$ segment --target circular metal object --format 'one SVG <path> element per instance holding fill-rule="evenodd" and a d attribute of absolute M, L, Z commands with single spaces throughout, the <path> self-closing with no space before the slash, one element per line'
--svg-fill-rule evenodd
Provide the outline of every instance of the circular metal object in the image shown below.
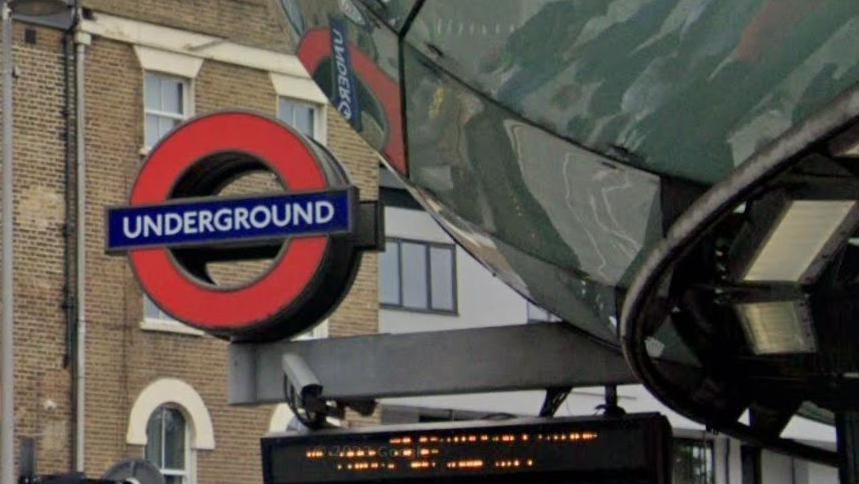
<path fill-rule="evenodd" d="M 131 265 L 144 291 L 161 310 L 180 321 L 213 334 L 240 340 L 268 340 L 293 335 L 311 327 L 334 307 L 353 278 L 359 259 L 349 236 L 316 235 L 290 239 L 268 246 L 269 253 L 275 255 L 271 269 L 246 285 L 225 287 L 217 285 L 207 274 L 205 265 L 213 260 L 235 260 L 251 258 L 261 247 L 249 245 L 218 248 L 181 248 L 159 247 L 129 251 Z M 179 127 L 156 146 L 141 169 L 130 195 L 130 206 L 165 204 L 182 198 L 212 196 L 233 180 L 254 171 L 271 170 L 288 192 L 318 191 L 348 185 L 348 177 L 338 162 L 326 151 L 279 122 L 250 113 L 228 112 L 196 118 Z"/>

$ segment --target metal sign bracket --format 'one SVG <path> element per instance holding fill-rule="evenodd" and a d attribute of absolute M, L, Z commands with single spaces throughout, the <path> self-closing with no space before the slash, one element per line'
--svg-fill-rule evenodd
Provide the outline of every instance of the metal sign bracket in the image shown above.
<path fill-rule="evenodd" d="M 637 383 L 620 351 L 605 345 L 563 323 L 546 323 L 392 335 L 384 334 L 358 337 L 264 343 L 230 343 L 229 401 L 233 406 L 284 402 L 289 392 L 318 409 L 319 402 L 334 401 L 345 404 L 367 402 L 382 398 L 627 384 Z"/>

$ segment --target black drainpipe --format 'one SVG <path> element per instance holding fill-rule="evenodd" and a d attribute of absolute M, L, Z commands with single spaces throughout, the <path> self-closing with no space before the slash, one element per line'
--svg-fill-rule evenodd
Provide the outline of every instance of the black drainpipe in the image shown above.
<path fill-rule="evenodd" d="M 75 270 L 76 265 L 75 236 L 75 210 L 77 194 L 75 190 L 75 169 L 77 162 L 76 156 L 75 135 L 76 124 L 75 115 L 78 108 L 73 104 L 76 97 L 75 55 L 74 34 L 79 22 L 79 0 L 75 0 L 72 22 L 63 35 L 63 62 L 64 98 L 63 115 L 65 119 L 64 135 L 65 157 L 65 206 L 64 223 L 62 228 L 64 240 L 64 282 L 62 307 L 64 311 L 66 324 L 65 347 L 62 364 L 64 369 L 69 369 L 75 359 L 77 315 L 76 287 L 77 281 Z M 76 401 L 75 386 L 73 382 L 70 391 L 70 403 L 73 408 Z M 74 463 L 74 445 L 69 440 L 69 462 Z"/>
<path fill-rule="evenodd" d="M 74 184 L 74 167 L 75 163 L 74 130 L 75 123 L 73 102 L 75 85 L 74 80 L 74 32 L 77 22 L 76 14 L 71 25 L 64 33 L 63 40 L 63 58 L 64 100 L 63 115 L 65 119 L 64 134 L 65 160 L 65 168 L 64 183 L 66 188 L 65 193 L 65 207 L 64 222 L 62 229 L 64 240 L 64 276 L 65 280 L 62 307 L 66 315 L 66 345 L 63 357 L 63 368 L 69 368 L 71 361 L 74 333 L 73 327 L 76 320 L 74 291 L 75 277 L 72 244 L 74 240 L 73 233 L 73 222 L 75 201 Z"/>

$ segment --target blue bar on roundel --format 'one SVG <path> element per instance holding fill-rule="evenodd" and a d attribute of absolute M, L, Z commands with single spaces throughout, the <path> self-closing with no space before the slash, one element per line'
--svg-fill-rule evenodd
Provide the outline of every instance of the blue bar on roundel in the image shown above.
<path fill-rule="evenodd" d="M 176 246 L 211 245 L 281 239 L 292 237 L 351 232 L 353 224 L 354 194 L 349 188 L 322 192 L 276 195 L 240 199 L 214 198 L 184 201 L 180 200 L 161 205 L 123 207 L 107 209 L 107 251 L 111 252 L 148 248 Z"/>

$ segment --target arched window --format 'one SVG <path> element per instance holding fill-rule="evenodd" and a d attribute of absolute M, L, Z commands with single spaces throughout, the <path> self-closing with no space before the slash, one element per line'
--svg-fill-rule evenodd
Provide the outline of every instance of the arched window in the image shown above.
<path fill-rule="evenodd" d="M 195 450 L 215 450 L 214 430 L 211 418 L 202 398 L 191 386 L 180 380 L 169 378 L 163 378 L 150 383 L 139 395 L 132 408 L 129 419 L 126 440 L 127 444 L 144 446 L 148 445 L 147 432 L 147 425 L 150 418 L 160 406 L 166 406 L 181 409 L 189 428 L 191 448 Z"/>
<path fill-rule="evenodd" d="M 188 425 L 182 411 L 175 407 L 168 405 L 162 405 L 153 412 L 148 421 L 146 429 L 147 439 L 145 450 L 145 458 L 157 466 L 165 477 L 166 484 L 191 484 L 190 474 L 190 459 L 191 451 Z"/>
<path fill-rule="evenodd" d="M 178 379 L 162 378 L 152 382 L 141 391 L 132 408 L 129 418 L 126 442 L 131 445 L 143 446 L 146 459 L 158 466 L 164 475 L 168 484 L 196 484 L 196 456 L 199 451 L 215 450 L 215 442 L 212 421 L 202 397 L 188 384 Z"/>

